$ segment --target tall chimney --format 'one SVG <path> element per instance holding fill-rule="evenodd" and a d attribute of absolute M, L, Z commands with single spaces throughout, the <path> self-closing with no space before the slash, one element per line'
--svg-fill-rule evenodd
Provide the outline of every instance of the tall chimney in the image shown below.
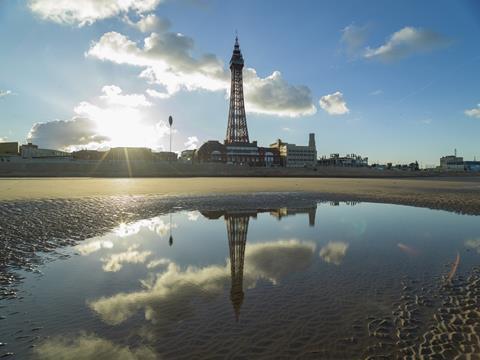
<path fill-rule="evenodd" d="M 309 136 L 309 142 L 308 146 L 311 148 L 316 149 L 315 139 L 315 135 L 314 133 L 310 133 Z"/>

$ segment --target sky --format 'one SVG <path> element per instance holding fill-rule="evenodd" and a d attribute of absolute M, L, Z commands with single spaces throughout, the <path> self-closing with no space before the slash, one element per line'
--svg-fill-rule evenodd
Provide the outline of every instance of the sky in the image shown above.
<path fill-rule="evenodd" d="M 422 166 L 438 164 L 440 157 L 456 151 L 466 159 L 480 158 L 480 2 L 473 0 L 402 0 L 338 1 L 276 0 L 0 0 L 0 139 L 4 141 L 34 142 L 42 147 L 68 150 L 103 149 L 114 146 L 145 146 L 160 150 L 169 148 L 168 116 L 173 115 L 173 151 L 195 148 L 212 139 L 223 141 L 226 132 L 230 83 L 228 65 L 237 33 L 245 61 L 244 87 L 249 138 L 266 147 L 278 138 L 290 143 L 307 144 L 309 132 L 315 133 L 318 155 L 354 153 L 369 157 L 370 163 L 406 163 L 418 160 Z"/>

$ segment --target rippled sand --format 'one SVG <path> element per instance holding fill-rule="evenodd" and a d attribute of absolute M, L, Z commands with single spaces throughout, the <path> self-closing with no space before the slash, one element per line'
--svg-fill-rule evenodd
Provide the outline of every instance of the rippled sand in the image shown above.
<path fill-rule="evenodd" d="M 99 196 L 149 195 L 179 196 L 232 194 L 262 192 L 304 192 L 321 194 L 327 197 L 336 197 L 340 200 L 352 200 L 412 205 L 472 214 L 480 214 L 480 176 L 463 177 L 402 179 L 358 179 L 336 178 L 172 178 L 116 179 L 94 178 L 53 178 L 31 179 L 0 179 L 0 200 L 71 198 Z"/>

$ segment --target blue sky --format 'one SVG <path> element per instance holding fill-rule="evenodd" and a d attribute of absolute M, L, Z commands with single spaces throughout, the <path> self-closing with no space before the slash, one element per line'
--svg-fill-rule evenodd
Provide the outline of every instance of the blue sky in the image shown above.
<path fill-rule="evenodd" d="M 417 160 L 422 164 L 436 164 L 440 156 L 452 153 L 454 148 L 467 159 L 480 158 L 480 46 L 480 3 L 473 1 L 299 1 L 143 0 L 84 0 L 81 7 L 74 0 L 2 0 L 0 9 L 0 139 L 24 142 L 29 137 L 41 146 L 71 149 L 129 145 L 168 148 L 167 117 L 172 113 L 175 123 L 173 150 L 179 151 L 211 139 L 224 140 L 228 110 L 228 65 L 237 29 L 246 65 L 244 74 L 247 118 L 251 140 L 267 145 L 279 138 L 302 145 L 308 141 L 308 132 L 316 132 L 319 155 L 355 153 L 370 157 L 370 162 L 408 162 Z"/>

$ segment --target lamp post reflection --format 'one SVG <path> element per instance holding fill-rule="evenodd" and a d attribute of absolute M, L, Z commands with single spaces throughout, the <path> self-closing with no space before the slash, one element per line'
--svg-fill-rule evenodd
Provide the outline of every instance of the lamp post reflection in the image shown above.
<path fill-rule="evenodd" d="M 170 231 L 169 240 L 169 246 L 172 246 L 173 244 L 172 227 L 172 215 L 170 212 L 169 225 L 169 233 Z"/>

